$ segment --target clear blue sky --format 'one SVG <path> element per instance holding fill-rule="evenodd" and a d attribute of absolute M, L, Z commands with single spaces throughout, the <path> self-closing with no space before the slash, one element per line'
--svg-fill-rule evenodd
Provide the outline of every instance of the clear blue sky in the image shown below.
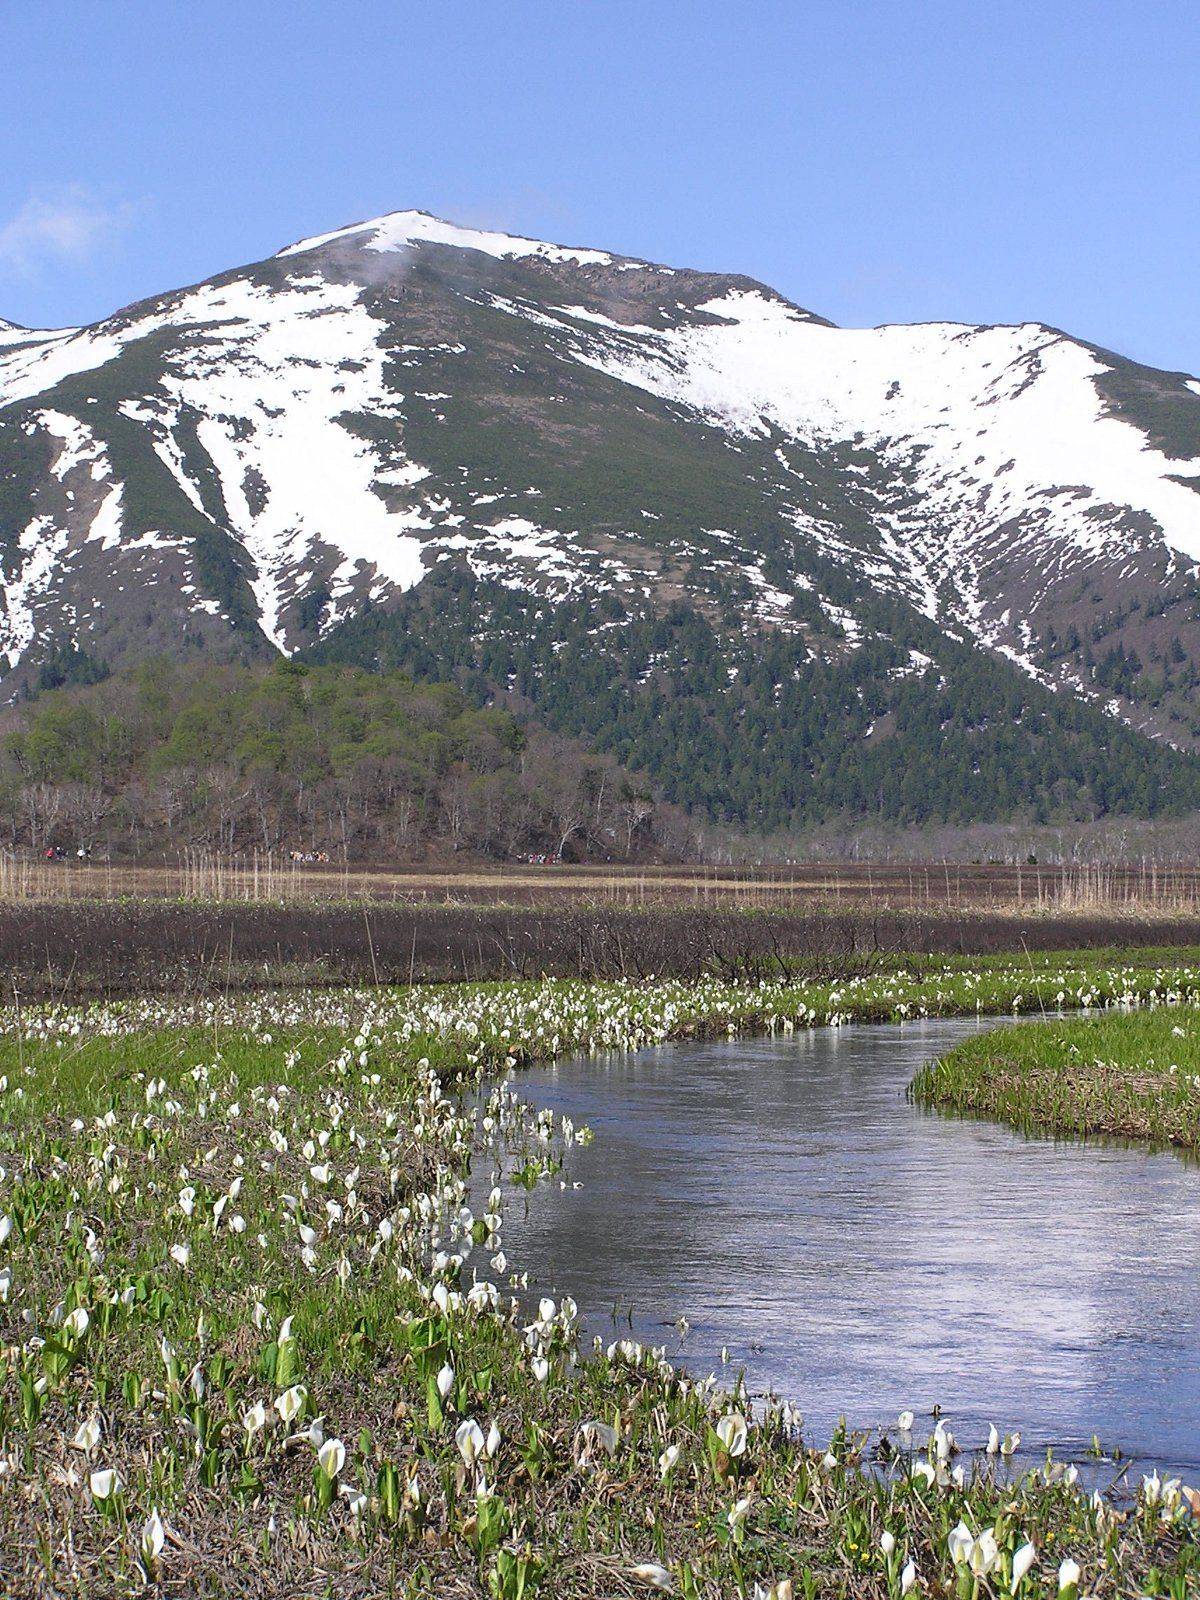
<path fill-rule="evenodd" d="M 945 318 L 979 321 L 1045 320 L 1156 365 L 1200 370 L 1200 13 L 1194 0 L 829 0 L 756 3 L 752 0 L 423 0 L 0 0 L 0 316 L 40 326 L 93 319 L 132 300 L 265 255 L 294 239 L 388 210 L 418 206 L 455 219 L 689 265 L 748 272 L 843 324 Z"/>

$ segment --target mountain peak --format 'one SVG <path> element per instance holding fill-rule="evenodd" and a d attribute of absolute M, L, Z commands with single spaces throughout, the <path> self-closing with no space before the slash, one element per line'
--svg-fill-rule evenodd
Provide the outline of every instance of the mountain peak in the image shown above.
<path fill-rule="evenodd" d="M 562 264 L 608 266 L 622 258 L 594 249 L 568 247 L 497 231 L 469 228 L 437 217 L 426 211 L 411 209 L 391 213 L 296 242 L 277 252 L 281 259 L 333 246 L 384 253 L 402 251 L 424 243 L 468 250 L 503 259 L 538 258 Z"/>

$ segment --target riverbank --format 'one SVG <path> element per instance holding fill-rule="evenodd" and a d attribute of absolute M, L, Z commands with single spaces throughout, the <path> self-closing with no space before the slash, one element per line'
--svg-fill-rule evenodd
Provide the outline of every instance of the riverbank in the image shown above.
<path fill-rule="evenodd" d="M 581 1050 L 630 1049 L 669 1038 L 1058 1004 L 1198 1002 L 1200 969 L 1059 962 L 798 985 L 538 983 L 138 1001 L 89 1009 L 9 1010 L 0 1051 L 0 1323 L 3 1329 L 0 1526 L 7 1594 L 227 1594 L 233 1570 L 242 1595 L 580 1597 L 670 1590 L 684 1596 L 857 1596 L 980 1593 L 1186 1594 L 1200 1575 L 1200 1557 L 1182 1489 L 1153 1481 L 1122 1507 L 1086 1500 L 1059 1467 L 1024 1475 L 923 1419 L 883 1440 L 845 1432 L 810 1442 L 786 1405 L 751 1419 L 745 1399 L 700 1385 L 633 1341 L 580 1352 L 575 1307 L 530 1298 L 505 1250 L 502 1194 L 477 1215 L 465 1209 L 469 1178 L 517 1174 L 523 1186 L 564 1182 L 583 1130 L 523 1108 L 511 1090 L 494 1087 L 481 1117 L 456 1092 L 516 1064 Z"/>
<path fill-rule="evenodd" d="M 1177 1012 L 1170 1010 L 1088 1018 L 1057 1018 L 1016 1029 L 1001 1029 L 960 1045 L 940 1061 L 925 1068 L 912 1083 L 912 1094 L 917 1101 L 968 1115 L 1000 1119 L 1025 1132 L 1074 1136 L 1103 1135 L 1200 1152 L 1200 1024 L 1192 1007 Z"/>

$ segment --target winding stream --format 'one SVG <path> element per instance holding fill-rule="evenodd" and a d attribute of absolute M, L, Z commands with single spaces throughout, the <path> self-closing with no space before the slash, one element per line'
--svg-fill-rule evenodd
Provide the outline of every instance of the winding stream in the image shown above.
<path fill-rule="evenodd" d="M 508 1203 L 505 1248 L 540 1290 L 575 1296 L 589 1332 L 664 1345 L 697 1375 L 744 1372 L 752 1392 L 774 1389 L 803 1409 L 811 1436 L 826 1439 L 842 1413 L 853 1426 L 888 1426 L 903 1407 L 926 1414 L 937 1401 L 964 1446 L 981 1443 L 989 1422 L 1023 1433 L 1022 1456 L 1082 1459 L 1094 1433 L 1138 1460 L 1196 1476 L 1200 1469 L 1200 1168 L 1177 1157 L 1112 1144 L 1030 1140 L 1001 1125 L 942 1117 L 907 1104 L 904 1090 L 919 1066 L 993 1020 L 955 1019 L 817 1030 L 784 1038 L 667 1045 L 630 1056 L 568 1061 L 520 1074 L 521 1096 L 593 1127 L 596 1140 L 570 1154 L 571 1190 L 547 1184 Z M 673 1326 L 683 1316 L 691 1326 L 682 1340 Z"/>

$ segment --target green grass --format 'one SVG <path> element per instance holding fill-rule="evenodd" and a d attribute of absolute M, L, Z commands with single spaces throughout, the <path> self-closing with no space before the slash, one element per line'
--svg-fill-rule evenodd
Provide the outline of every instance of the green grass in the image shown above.
<path fill-rule="evenodd" d="M 1019 1600 L 1058 1592 L 1060 1562 L 1078 1561 L 1083 1591 L 1094 1596 L 1189 1595 L 1200 1581 L 1200 1551 L 1181 1488 L 1148 1489 L 1119 1507 L 1089 1501 L 1056 1465 L 1029 1473 L 927 1434 L 807 1439 L 789 1407 L 770 1406 L 741 1433 L 742 1393 L 712 1391 L 635 1342 L 581 1349 L 574 1306 L 540 1305 L 503 1252 L 504 1198 L 489 1186 L 520 1171 L 555 1188 L 583 1131 L 534 1113 L 500 1077 L 507 1067 L 577 1050 L 634 1048 L 676 1036 L 801 1028 L 839 1020 L 998 1010 L 1041 1003 L 1200 1000 L 1200 969 L 1053 962 L 972 970 L 958 964 L 821 985 L 523 983 L 261 995 L 7 1013 L 0 1055 L 0 1543 L 6 1595 L 252 1595 L 573 1597 L 637 1595 L 661 1583 L 680 1596 L 900 1596 L 912 1562 L 911 1594 L 969 1600 L 1010 1593 L 1014 1553 L 1031 1544 L 1037 1561 L 1017 1587 Z M 953 1555 L 974 1539 L 977 1576 Z"/>
<path fill-rule="evenodd" d="M 926 1067 L 913 1082 L 912 1093 L 918 1101 L 963 1113 L 1002 1119 L 1025 1131 L 1073 1135 L 1111 1135 L 1200 1152 L 1200 1020 L 1191 1007 L 1090 1018 L 1059 1019 L 993 1032 L 960 1045 L 939 1063 Z"/>

